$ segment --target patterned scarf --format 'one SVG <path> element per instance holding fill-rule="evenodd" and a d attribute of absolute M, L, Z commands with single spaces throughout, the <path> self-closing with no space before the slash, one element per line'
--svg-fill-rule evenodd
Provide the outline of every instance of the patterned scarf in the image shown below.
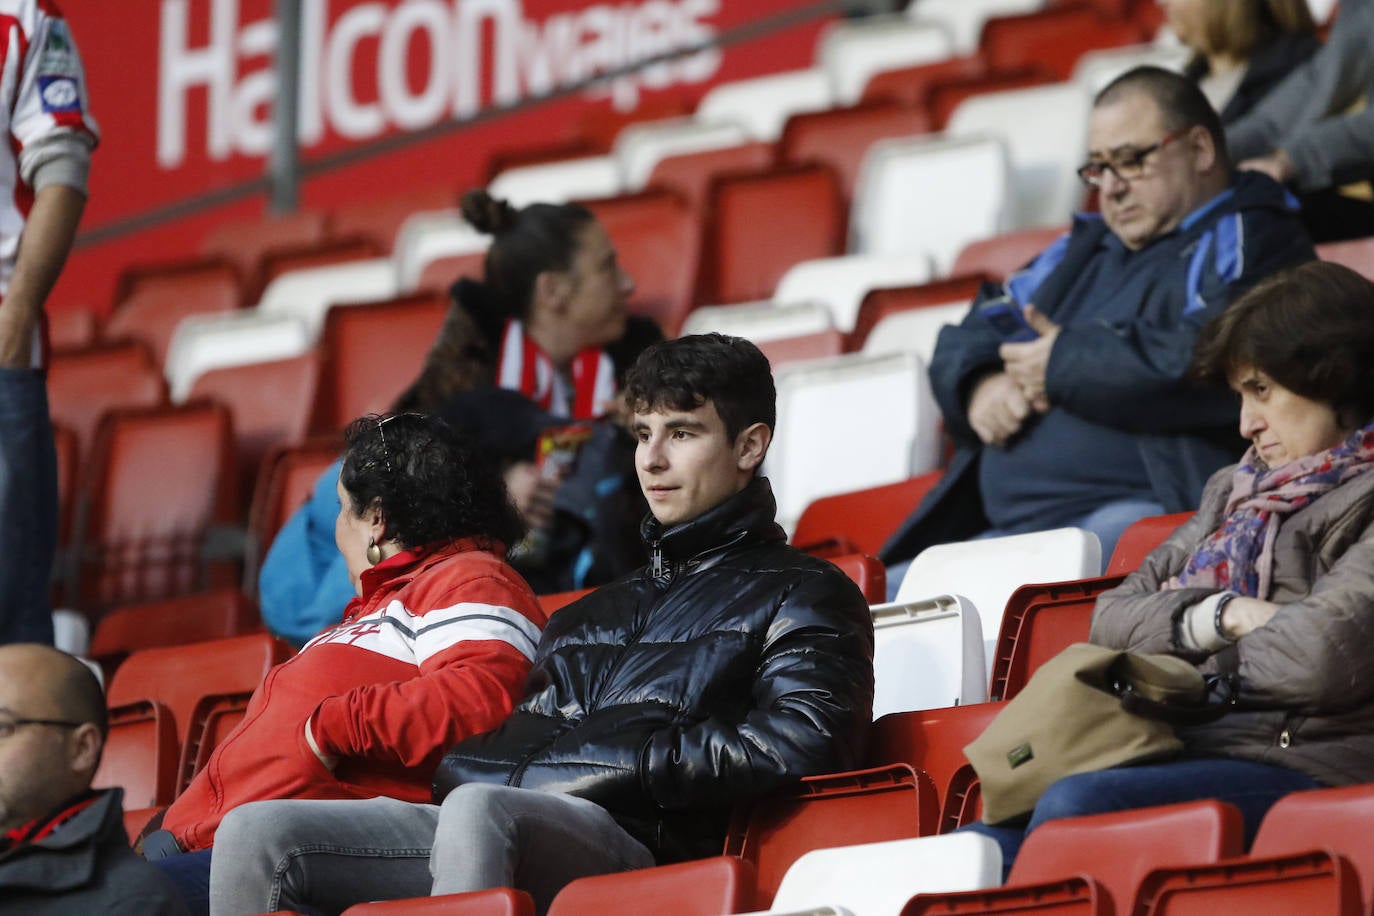
<path fill-rule="evenodd" d="M 1223 523 L 1193 553 L 1183 571 L 1170 584 L 1177 587 L 1203 587 L 1227 589 L 1249 597 L 1267 599 L 1270 591 L 1275 537 L 1282 519 L 1304 508 L 1325 493 L 1374 467 L 1374 423 L 1356 431 L 1339 446 L 1268 469 L 1252 445 L 1234 472 L 1232 490 Z"/>
<path fill-rule="evenodd" d="M 535 401 L 544 411 L 574 419 L 595 419 L 604 414 L 616 392 L 614 364 L 605 352 L 594 347 L 582 350 L 573 358 L 570 368 L 572 391 L 568 391 L 567 383 L 541 348 L 525 331 L 521 323 L 512 319 L 507 321 L 502 336 L 497 382 L 500 387 L 518 391 Z"/>

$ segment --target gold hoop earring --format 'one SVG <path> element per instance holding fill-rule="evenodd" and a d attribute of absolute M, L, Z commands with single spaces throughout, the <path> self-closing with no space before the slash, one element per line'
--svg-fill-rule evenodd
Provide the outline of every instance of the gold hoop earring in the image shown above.
<path fill-rule="evenodd" d="M 382 552 L 380 546 L 376 545 L 375 539 L 370 541 L 369 545 L 366 550 L 365 556 L 370 566 L 374 566 L 382 561 Z"/>

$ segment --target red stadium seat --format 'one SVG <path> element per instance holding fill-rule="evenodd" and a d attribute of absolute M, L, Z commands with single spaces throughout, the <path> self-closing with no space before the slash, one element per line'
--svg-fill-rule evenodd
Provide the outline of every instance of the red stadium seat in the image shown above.
<path fill-rule="evenodd" d="M 871 730 L 867 761 L 873 766 L 903 762 L 928 774 L 933 781 L 940 798 L 939 833 L 947 832 L 975 819 L 978 796 L 976 789 L 977 778 L 962 749 L 977 737 L 1003 707 L 1003 703 L 978 703 L 939 709 L 891 713 L 878 719 Z"/>
<path fill-rule="evenodd" d="M 1027 914 L 1031 916 L 1116 916 L 1116 912 L 1098 883 L 1085 878 L 1069 878 L 1060 881 L 1024 886 L 1009 886 L 959 894 L 915 896 L 901 911 L 901 916 L 990 916 L 994 914 Z"/>
<path fill-rule="evenodd" d="M 484 277 L 485 251 L 479 251 L 440 257 L 425 263 L 415 284 L 415 292 L 447 296 L 449 288 L 462 276 L 480 280 Z"/>
<path fill-rule="evenodd" d="M 107 690 L 107 700 L 112 707 L 147 700 L 159 702 L 169 711 L 176 728 L 178 748 L 184 746 L 196 709 L 202 698 L 209 696 L 252 693 L 273 666 L 289 659 L 293 650 L 286 644 L 264 632 L 218 640 L 142 650 L 134 653 L 116 670 Z"/>
<path fill-rule="evenodd" d="M 69 306 L 64 308 L 50 310 L 45 313 L 50 343 L 54 351 L 78 350 L 94 345 L 98 336 L 100 323 L 93 309 L 75 306 Z"/>
<path fill-rule="evenodd" d="M 750 863 L 730 856 L 720 856 L 675 864 L 583 878 L 570 883 L 558 893 L 548 910 L 548 916 L 638 916 L 650 908 L 662 916 L 712 916 L 744 912 L 752 908 L 754 893 L 754 869 Z"/>
<path fill-rule="evenodd" d="M 104 325 L 103 338 L 110 342 L 137 341 L 147 346 L 156 366 L 163 365 L 172 335 L 182 318 L 192 315 L 233 311 L 240 306 L 240 282 L 237 270 L 228 261 L 210 260 L 205 262 L 142 278 L 125 299 L 118 303 Z"/>
<path fill-rule="evenodd" d="M 1254 916 L 1307 913 L 1334 916 L 1362 916 L 1369 911 L 1361 906 L 1358 877 L 1350 863 L 1341 856 L 1321 850 L 1276 857 L 1235 859 L 1220 864 L 1156 870 L 1146 877 L 1140 888 L 1136 911 L 1144 916 L 1210 916 L 1221 913 L 1242 913 Z"/>
<path fill-rule="evenodd" d="M 1012 594 L 1005 608 L 993 658 L 989 695 L 993 700 L 1009 700 L 1022 688 L 1040 665 L 1073 643 L 1087 641 L 1091 616 L 1098 594 L 1121 583 L 1123 576 L 1116 575 L 1097 578 L 1050 584 L 1023 585 Z"/>
<path fill-rule="evenodd" d="M 984 25 L 980 41 L 980 51 L 993 68 L 1000 69 L 1035 66 L 1048 67 L 1055 79 L 1068 80 L 1079 57 L 1086 51 L 1145 42 L 1150 38 L 1138 23 L 1128 19 L 1115 18 L 1089 6 L 1065 4 L 1031 13 L 990 18 Z"/>
<path fill-rule="evenodd" d="M 850 334 L 848 347 L 851 351 L 860 349 L 874 327 L 885 317 L 902 311 L 929 306 L 941 306 L 959 302 L 970 303 L 977 294 L 982 284 L 992 279 L 982 274 L 956 275 L 929 283 L 913 286 L 871 290 L 861 303 L 853 330 Z"/>
<path fill-rule="evenodd" d="M 779 161 L 792 164 L 822 163 L 835 169 L 846 205 L 851 201 L 863 157 L 872 144 L 881 139 L 910 136 L 927 132 L 930 128 L 929 121 L 921 112 L 896 102 L 866 103 L 853 107 L 795 114 L 788 119 L 778 146 Z"/>
<path fill-rule="evenodd" d="M 177 792 L 184 791 L 198 772 L 206 766 L 213 751 L 234 729 L 244 718 L 253 691 L 212 695 L 202 696 L 192 711 L 178 765 Z"/>
<path fill-rule="evenodd" d="M 758 346 L 768 360 L 774 371 L 779 367 L 791 363 L 843 354 L 846 337 L 844 333 L 833 327 L 822 331 L 796 336 L 757 341 Z"/>
<path fill-rule="evenodd" d="M 260 267 L 257 276 L 247 292 L 250 300 L 256 302 L 268 284 L 277 277 L 289 272 L 385 256 L 387 252 L 378 244 L 368 237 L 336 238 L 326 241 L 298 246 L 286 246 L 265 251 L 260 260 Z"/>
<path fill-rule="evenodd" d="M 982 273 L 1000 282 L 1027 264 L 1060 236 L 1068 231 L 1067 227 L 1039 227 L 1011 232 L 968 244 L 958 255 L 953 266 L 953 273 L 957 275 L 963 274 Z"/>
<path fill-rule="evenodd" d="M 650 191 L 642 193 L 582 202 L 594 213 L 616 247 L 620 265 L 634 281 L 635 287 L 628 302 L 631 312 L 654 318 L 668 337 L 676 336 L 691 305 L 697 271 L 700 225 L 694 211 L 679 194 L 667 191 Z"/>
<path fill-rule="evenodd" d="M 380 199 L 355 199 L 336 208 L 328 221 L 329 233 L 333 239 L 366 238 L 377 244 L 384 253 L 391 250 L 397 232 L 406 219 L 415 213 L 451 210 L 457 207 L 458 197 L 451 187 L 415 187 Z"/>
<path fill-rule="evenodd" d="M 277 533 L 290 516 L 308 500 L 320 476 L 342 454 L 342 443 L 337 437 L 321 437 L 295 447 L 275 449 L 264 458 L 256 483 L 249 513 L 247 545 L 245 551 L 245 591 L 251 595 L 256 593 L 257 575 L 260 565 Z"/>
<path fill-rule="evenodd" d="M 237 587 L 227 586 L 212 591 L 151 602 L 121 606 L 106 613 L 96 625 L 89 650 L 90 657 L 107 664 L 111 670 L 131 652 L 150 648 L 181 645 L 251 633 L 259 628 L 258 616 L 250 603 Z"/>
<path fill-rule="evenodd" d="M 102 416 L 109 410 L 119 407 L 152 407 L 167 403 L 167 384 L 144 346 L 135 342 L 97 347 L 53 355 L 48 372 L 48 393 L 53 420 L 68 429 L 76 438 L 78 462 L 83 461 L 89 452 Z"/>
<path fill-rule="evenodd" d="M 170 804 L 176 793 L 177 760 L 179 749 L 177 730 L 172 713 L 163 704 L 150 700 L 140 700 L 112 706 L 109 711 L 109 732 L 92 785 L 97 788 L 120 787 L 124 789 L 124 806 L 132 810 Z"/>
<path fill-rule="evenodd" d="M 263 257 L 268 251 L 317 245 L 325 241 L 327 233 L 327 217 L 320 211 L 298 210 L 289 214 L 241 221 L 221 222 L 203 238 L 200 249 L 203 254 L 223 257 L 234 263 L 244 284 L 245 301 L 251 301 L 256 290 L 246 288 L 257 285 Z"/>
<path fill-rule="evenodd" d="M 823 556 L 856 552 L 875 556 L 885 542 L 939 479 L 940 472 L 932 472 L 896 483 L 817 499 L 806 507 L 796 525 L 791 541 L 795 547 Z"/>
<path fill-rule="evenodd" d="M 883 564 L 875 557 L 856 553 L 830 558 L 830 562 L 837 567 L 859 586 L 869 604 L 881 603 L 886 598 L 886 570 Z"/>
<path fill-rule="evenodd" d="M 988 73 L 987 63 L 980 54 L 952 58 L 877 73 L 869 79 L 861 98 L 863 102 L 891 101 L 923 112 L 928 110 L 928 101 L 931 88 L 942 81 L 981 77 Z"/>
<path fill-rule="evenodd" d="M 759 141 L 735 146 L 665 157 L 653 168 L 647 183 L 647 188 L 670 190 L 680 195 L 696 213 L 700 213 L 705 205 L 708 188 L 717 175 L 762 172 L 773 166 L 775 158 L 775 145 L 769 142 Z"/>
<path fill-rule="evenodd" d="M 1056 82 L 1056 77 L 1041 67 L 1017 65 L 993 69 L 981 75 L 969 77 L 943 79 L 932 82 L 927 91 L 924 111 L 933 130 L 944 130 L 956 108 L 965 100 L 978 94 L 1046 85 Z"/>
<path fill-rule="evenodd" d="M 843 250 L 847 218 L 835 172 L 825 165 L 783 167 L 755 175 L 720 176 L 713 180 L 708 193 L 696 303 L 715 304 L 768 299 L 787 269 L 800 261 L 839 255 Z M 759 214 L 767 214 L 774 231 L 768 231 L 759 223 Z M 786 226 L 788 231 L 775 231 L 780 226 Z"/>
<path fill-rule="evenodd" d="M 364 414 L 385 412 L 417 375 L 439 331 L 449 306 L 446 297 L 422 293 L 389 300 L 332 308 L 326 313 L 321 339 L 322 366 L 320 384 L 314 411 L 314 429 L 327 434 L 342 429 L 348 422 Z"/>
<path fill-rule="evenodd" d="M 356 904 L 344 911 L 343 916 L 534 916 L 534 903 L 526 892 L 507 888 L 496 888 L 468 893 Z"/>
<path fill-rule="evenodd" d="M 1361 878 L 1362 897 L 1367 907 L 1374 906 L 1374 846 L 1369 841 L 1369 825 L 1374 817 L 1374 785 L 1364 784 L 1291 793 L 1278 801 L 1265 815 L 1251 850 L 1252 856 L 1273 856 L 1319 849 L 1333 850 L 1353 863 Z"/>
<path fill-rule="evenodd" d="M 209 370 L 197 377 L 190 390 L 188 400 L 213 400 L 229 408 L 235 433 L 234 447 L 239 494 L 251 494 L 254 478 L 268 452 L 275 448 L 299 445 L 307 437 L 320 376 L 320 357 L 312 351 L 296 357 Z"/>
<path fill-rule="evenodd" d="M 802 854 L 817 848 L 901 839 L 934 834 L 938 820 L 937 796 L 930 777 L 903 763 L 879 768 L 803 779 L 797 789 L 737 807 L 726 839 L 725 853 L 752 862 L 758 873 L 758 905 L 769 905 L 788 867 Z"/>
<path fill-rule="evenodd" d="M 170 597 L 224 582 L 215 580 L 220 568 L 202 555 L 214 526 L 233 522 L 237 483 L 232 468 L 232 427 L 227 408 L 209 402 L 179 407 L 120 409 L 108 415 L 100 428 L 83 483 L 83 509 L 75 537 L 75 581 L 68 596 L 80 607 L 93 611 L 117 604 Z"/>
<path fill-rule="evenodd" d="M 1106 575 L 1125 575 L 1136 570 L 1150 552 L 1160 545 L 1181 525 L 1193 516 L 1193 512 L 1183 512 L 1140 519 L 1128 527 L 1119 539 L 1106 569 Z"/>

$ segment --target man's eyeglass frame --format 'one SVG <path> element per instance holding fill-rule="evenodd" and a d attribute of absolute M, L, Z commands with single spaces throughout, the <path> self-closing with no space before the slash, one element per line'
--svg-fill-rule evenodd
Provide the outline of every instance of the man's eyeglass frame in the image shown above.
<path fill-rule="evenodd" d="M 1091 187 L 1100 187 L 1105 173 L 1110 170 L 1120 181 L 1128 182 L 1140 179 L 1145 175 L 1147 161 L 1150 156 L 1188 133 L 1194 125 L 1189 125 L 1167 134 L 1156 143 L 1132 152 L 1128 158 L 1124 157 L 1115 162 L 1110 160 L 1090 161 L 1079 167 L 1076 172 L 1082 182 Z"/>

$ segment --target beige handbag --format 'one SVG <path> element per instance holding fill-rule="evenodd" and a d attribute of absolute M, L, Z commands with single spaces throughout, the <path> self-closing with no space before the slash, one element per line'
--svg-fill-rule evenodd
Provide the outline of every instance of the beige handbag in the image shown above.
<path fill-rule="evenodd" d="M 994 825 L 1029 813 L 1045 790 L 1056 780 L 1068 775 L 1172 757 L 1183 748 L 1173 725 L 1215 720 L 1234 704 L 1234 675 L 1207 679 L 1191 663 L 1170 655 L 1133 653 L 1079 642 L 1067 648 L 1037 669 L 1027 684 L 993 720 L 982 734 L 963 750 L 979 776 L 984 822 Z M 1225 684 L 1221 703 L 1207 703 L 1215 685 Z"/>

